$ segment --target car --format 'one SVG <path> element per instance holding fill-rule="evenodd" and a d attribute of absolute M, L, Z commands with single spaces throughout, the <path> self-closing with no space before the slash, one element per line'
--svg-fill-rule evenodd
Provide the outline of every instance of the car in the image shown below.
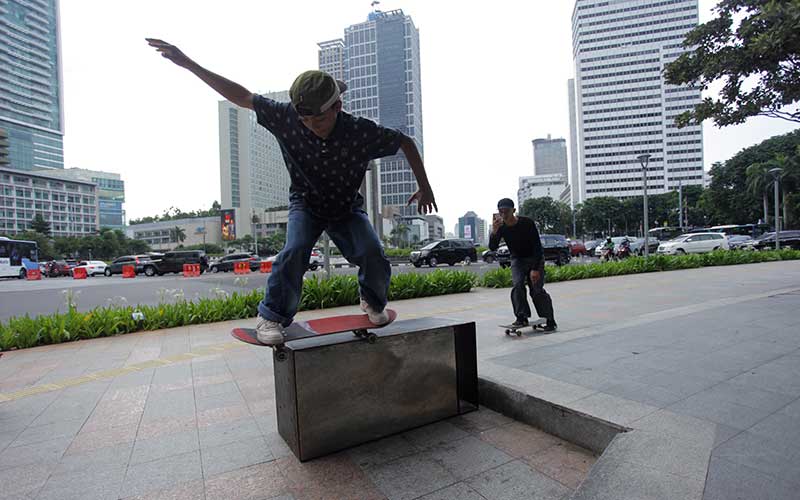
<path fill-rule="evenodd" d="M 95 276 L 99 274 L 104 274 L 107 267 L 107 265 L 104 261 L 92 260 L 87 261 L 82 261 L 76 266 L 70 270 L 70 274 L 74 276 L 75 269 L 81 268 L 86 270 L 87 276 Z"/>
<path fill-rule="evenodd" d="M 588 255 L 588 253 L 585 245 L 582 241 L 578 240 L 574 240 L 568 239 L 568 242 L 570 246 L 571 256 L 575 257 L 583 255 Z"/>
<path fill-rule="evenodd" d="M 592 240 L 584 242 L 584 244 L 586 251 L 586 255 L 590 256 L 595 254 L 595 250 L 597 246 L 602 244 L 604 240 Z"/>
<path fill-rule="evenodd" d="M 472 262 L 477 261 L 477 252 L 472 241 L 464 239 L 445 239 L 432 242 L 424 246 L 418 251 L 412 251 L 410 255 L 410 261 L 416 267 L 420 267 L 424 264 L 434 268 L 441 263 L 445 263 L 451 266 L 458 262 L 463 262 L 468 265 Z"/>
<path fill-rule="evenodd" d="M 630 246 L 631 254 L 637 255 L 641 256 L 644 255 L 644 238 L 636 238 L 630 242 Z M 656 237 L 650 236 L 648 238 L 648 250 L 650 254 L 656 254 L 660 241 Z M 618 243 L 615 247 L 615 253 L 620 248 Z"/>
<path fill-rule="evenodd" d="M 553 234 L 541 234 L 540 236 L 545 262 L 550 261 L 559 266 L 569 263 L 571 259 L 571 249 L 567 240 L 563 235 Z"/>
<path fill-rule="evenodd" d="M 71 267 L 65 260 L 54 260 L 46 263 L 45 266 L 45 270 L 43 274 L 48 277 L 52 277 L 69 276 Z"/>
<path fill-rule="evenodd" d="M 146 276 L 162 275 L 166 273 L 178 273 L 183 272 L 183 264 L 200 264 L 200 272 L 203 273 L 208 269 L 208 260 L 204 251 L 200 250 L 176 250 L 164 253 L 160 259 L 153 259 L 143 265 L 143 271 Z"/>
<path fill-rule="evenodd" d="M 239 262 L 249 262 L 250 271 L 257 271 L 260 266 L 261 259 L 256 256 L 249 253 L 234 253 L 225 256 L 210 264 L 209 271 L 213 273 L 234 271 L 235 267 L 235 264 Z"/>
<path fill-rule="evenodd" d="M 704 253 L 719 250 L 728 250 L 729 246 L 725 235 L 721 233 L 709 232 L 703 233 L 688 233 L 677 237 L 671 240 L 661 243 L 657 250 L 657 254 L 680 255 L 691 253 Z"/>
<path fill-rule="evenodd" d="M 316 271 L 320 267 L 324 266 L 324 257 L 322 252 L 317 248 L 313 248 L 310 255 L 309 260 L 309 269 L 312 271 Z"/>
<path fill-rule="evenodd" d="M 746 249 L 761 250 L 769 250 L 775 248 L 775 232 L 769 232 L 771 233 L 766 233 L 745 245 L 752 247 Z M 782 249 L 787 248 L 800 249 L 800 231 L 796 230 L 780 231 L 780 245 Z"/>
<path fill-rule="evenodd" d="M 751 236 L 741 235 L 727 235 L 729 247 L 731 250 L 735 250 L 742 249 L 742 247 L 748 244 L 754 240 Z"/>
<path fill-rule="evenodd" d="M 135 274 L 141 274 L 144 270 L 144 265 L 152 260 L 150 255 L 144 254 L 139 255 L 131 255 L 121 256 L 113 260 L 106 268 L 104 272 L 105 276 L 111 276 L 115 274 L 123 274 L 123 267 L 127 265 L 134 265 Z"/>

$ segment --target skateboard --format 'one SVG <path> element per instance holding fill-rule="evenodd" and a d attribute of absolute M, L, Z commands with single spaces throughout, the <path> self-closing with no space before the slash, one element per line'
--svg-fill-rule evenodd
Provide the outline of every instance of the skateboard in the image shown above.
<path fill-rule="evenodd" d="M 285 343 L 291 341 L 352 331 L 355 336 L 374 344 L 377 340 L 377 335 L 369 330 L 381 328 L 396 320 L 397 312 L 391 309 L 385 309 L 389 317 L 389 323 L 378 326 L 370 322 L 367 314 L 345 315 L 323 318 L 300 322 L 295 322 L 284 329 L 284 344 L 269 345 L 259 342 L 256 336 L 255 329 L 243 328 L 236 328 L 231 332 L 232 336 L 243 342 L 255 345 L 272 347 L 278 360 L 283 361 L 287 358 Z"/>
<path fill-rule="evenodd" d="M 505 325 L 498 325 L 502 328 L 505 328 L 505 334 L 508 335 L 512 334 L 516 334 L 518 337 L 522 335 L 522 331 L 527 328 L 531 328 L 533 332 L 539 329 L 541 329 L 545 326 L 547 322 L 546 318 L 538 318 L 530 321 L 528 325 L 522 326 L 521 327 L 512 325 L 511 324 Z"/>

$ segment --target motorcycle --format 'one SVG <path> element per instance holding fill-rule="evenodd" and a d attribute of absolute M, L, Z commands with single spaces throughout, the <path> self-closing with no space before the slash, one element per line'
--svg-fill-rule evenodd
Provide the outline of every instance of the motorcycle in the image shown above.
<path fill-rule="evenodd" d="M 616 258 L 620 260 L 630 257 L 632 256 L 630 245 L 628 244 L 621 244 L 619 249 L 617 250 L 616 254 Z"/>
<path fill-rule="evenodd" d="M 600 258 L 601 262 L 607 262 L 612 260 L 615 258 L 613 250 L 609 248 L 602 248 Z"/>

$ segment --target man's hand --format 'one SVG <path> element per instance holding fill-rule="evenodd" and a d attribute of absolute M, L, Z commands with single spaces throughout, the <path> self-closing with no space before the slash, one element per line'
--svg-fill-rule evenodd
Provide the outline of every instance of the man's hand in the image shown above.
<path fill-rule="evenodd" d="M 502 218 L 497 217 L 497 213 L 493 215 L 492 226 L 492 234 L 496 234 L 499 229 L 502 225 L 503 223 Z"/>
<path fill-rule="evenodd" d="M 438 208 L 435 201 L 434 196 L 431 190 L 420 189 L 408 199 L 407 206 L 416 201 L 418 205 L 418 213 L 425 215 L 434 211 L 434 210 L 438 212 Z"/>
<path fill-rule="evenodd" d="M 146 38 L 146 40 L 150 46 L 155 47 L 158 52 L 164 57 L 168 59 L 177 65 L 188 69 L 194 62 L 175 46 L 163 41 L 163 40 L 151 38 Z"/>
<path fill-rule="evenodd" d="M 531 270 L 530 273 L 530 278 L 532 283 L 537 283 L 540 278 L 540 272 L 537 270 Z"/>

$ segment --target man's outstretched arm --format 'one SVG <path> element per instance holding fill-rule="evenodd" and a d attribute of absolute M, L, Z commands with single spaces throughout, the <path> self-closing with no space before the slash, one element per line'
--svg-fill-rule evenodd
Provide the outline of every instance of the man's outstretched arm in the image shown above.
<path fill-rule="evenodd" d="M 423 214 L 433 213 L 434 210 L 438 212 L 438 208 L 435 201 L 432 189 L 428 180 L 425 168 L 415 143 L 410 137 L 403 135 L 401 144 L 401 148 L 417 181 L 419 188 L 408 200 L 407 204 L 410 205 L 412 202 L 417 201 L 419 214 Z"/>
<path fill-rule="evenodd" d="M 179 66 L 186 68 L 229 101 L 241 107 L 253 109 L 253 94 L 248 90 L 242 86 L 223 77 L 205 69 L 191 59 L 175 46 L 163 41 L 159 39 L 145 38 L 149 45 L 155 48 L 163 56 Z"/>

